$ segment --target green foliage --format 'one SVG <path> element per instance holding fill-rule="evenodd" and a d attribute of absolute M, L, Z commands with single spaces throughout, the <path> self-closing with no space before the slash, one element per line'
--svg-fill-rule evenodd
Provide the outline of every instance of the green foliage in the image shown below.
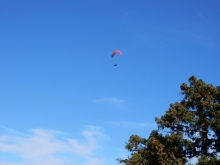
<path fill-rule="evenodd" d="M 181 92 L 183 99 L 179 102 L 170 105 L 170 107 L 161 118 L 155 118 L 158 125 L 158 130 L 152 131 L 148 139 L 141 138 L 137 135 L 132 135 L 126 145 L 126 149 L 131 152 L 131 156 L 127 159 L 118 159 L 119 162 L 126 165 L 179 165 L 186 164 L 188 158 L 198 157 L 198 165 L 206 165 L 204 164 L 215 165 L 220 164 L 220 161 L 217 156 L 220 151 L 220 87 L 213 87 L 212 85 L 208 84 L 201 80 L 197 80 L 195 76 L 189 77 L 189 86 L 184 83 L 180 86 Z M 163 132 L 166 131 L 166 134 Z"/>
<path fill-rule="evenodd" d="M 197 165 L 219 165 L 220 164 L 220 160 L 219 160 L 215 157 L 203 156 L 199 159 L 199 163 L 198 161 Z"/>
<path fill-rule="evenodd" d="M 118 161 L 127 165 L 150 165 L 152 164 L 157 165 L 164 164 L 176 165 L 180 165 L 186 162 L 186 158 L 184 156 L 183 150 L 181 145 L 180 144 L 181 135 L 177 135 L 173 134 L 169 136 L 163 137 L 163 135 L 154 130 L 155 131 L 152 131 L 150 136 L 148 140 L 141 138 L 137 135 L 132 135 L 129 140 L 129 141 L 126 146 L 126 149 L 132 152 L 131 157 L 131 158 L 123 160 Z"/>

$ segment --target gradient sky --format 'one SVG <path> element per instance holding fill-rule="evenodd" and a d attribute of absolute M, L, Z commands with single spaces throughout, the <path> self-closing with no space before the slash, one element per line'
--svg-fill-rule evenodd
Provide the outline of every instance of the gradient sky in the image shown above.
<path fill-rule="evenodd" d="M 219 69 L 220 63 L 220 0 L 180 1 L 173 0 L 167 1 L 161 0 L 157 1 L 145 0 L 134 1 L 130 0 L 10 0 L 0 0 L 0 113 L 0 165 L 116 165 L 116 157 L 124 158 L 128 153 L 124 147 L 131 134 L 137 134 L 148 139 L 150 131 L 157 128 L 154 119 L 156 117 L 161 117 L 169 107 L 169 104 L 180 101 L 180 84 L 188 82 L 188 78 L 193 75 L 215 86 L 220 85 Z M 119 49 L 123 52 L 123 56 L 117 55 L 111 59 L 111 54 L 114 49 Z M 112 66 L 117 63 L 117 67 Z"/>

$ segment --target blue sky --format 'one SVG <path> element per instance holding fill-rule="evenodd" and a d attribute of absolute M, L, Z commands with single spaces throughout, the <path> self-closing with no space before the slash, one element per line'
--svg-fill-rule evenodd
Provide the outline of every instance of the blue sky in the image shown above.
<path fill-rule="evenodd" d="M 216 0 L 211 1 L 161 1 L 141 0 L 137 1 L 117 0 L 106 1 L 72 0 L 0 0 L 0 93 L 0 165 L 98 165 L 107 165 L 118 164 L 115 160 L 119 157 L 123 158 L 129 153 L 123 148 L 130 135 L 137 134 L 147 138 L 152 130 L 157 128 L 153 118 L 162 116 L 168 108 L 170 104 L 181 100 L 179 86 L 192 75 L 216 86 L 220 84 L 219 72 L 220 50 L 220 1 Z M 119 49 L 123 52 L 123 56 L 117 55 L 111 59 L 111 54 L 114 49 Z M 117 67 L 112 66 L 117 63 Z"/>

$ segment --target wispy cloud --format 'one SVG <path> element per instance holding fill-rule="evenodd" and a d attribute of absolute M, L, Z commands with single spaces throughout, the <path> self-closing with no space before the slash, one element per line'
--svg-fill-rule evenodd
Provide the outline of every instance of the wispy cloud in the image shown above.
<path fill-rule="evenodd" d="M 0 161 L 0 165 L 23 165 L 25 164 L 17 163 L 13 163 L 5 161 Z"/>
<path fill-rule="evenodd" d="M 102 99 L 98 99 L 93 102 L 99 103 L 103 102 L 110 103 L 124 103 L 125 101 L 125 100 L 117 98 L 100 98 Z"/>
<path fill-rule="evenodd" d="M 185 39 L 183 40 L 186 41 L 192 44 L 195 44 L 201 46 L 212 47 L 214 46 L 214 42 L 213 44 L 212 42 L 209 38 L 204 36 L 200 34 L 197 34 L 195 31 L 194 33 L 192 32 L 180 30 L 171 30 L 178 38 L 179 36 L 180 41 L 181 40 Z"/>
<path fill-rule="evenodd" d="M 83 140 L 74 139 L 65 137 L 61 132 L 54 131 L 50 131 L 43 129 L 33 129 L 27 132 L 23 133 L 13 133 L 10 131 L 0 135 L 0 155 L 13 155 L 16 157 L 16 160 L 10 159 L 1 159 L 0 165 L 58 165 L 92 165 L 103 164 L 103 159 L 99 158 L 100 157 L 94 155 L 94 152 L 100 148 L 96 139 L 105 136 L 100 129 L 93 126 L 89 126 L 82 133 Z"/>
<path fill-rule="evenodd" d="M 108 121 L 108 123 L 123 127 L 132 128 L 137 128 L 135 129 L 146 127 L 155 127 L 157 126 L 156 123 L 141 122 L 134 122 L 120 121 L 114 122 L 116 121 Z"/>
<path fill-rule="evenodd" d="M 146 44 L 146 45 L 150 47 L 154 47 L 166 43 L 170 43 L 170 45 L 175 47 L 180 44 L 180 45 L 185 44 L 189 45 L 202 47 L 209 48 L 216 48 L 217 45 L 216 44 L 214 40 L 208 35 L 205 34 L 207 33 L 202 33 L 198 31 L 190 29 L 186 30 L 180 29 L 166 28 L 156 25 L 149 25 L 150 28 L 149 29 L 147 33 L 146 32 L 142 32 L 139 30 L 135 29 L 130 32 L 134 34 L 135 38 L 136 36 L 142 42 Z"/>

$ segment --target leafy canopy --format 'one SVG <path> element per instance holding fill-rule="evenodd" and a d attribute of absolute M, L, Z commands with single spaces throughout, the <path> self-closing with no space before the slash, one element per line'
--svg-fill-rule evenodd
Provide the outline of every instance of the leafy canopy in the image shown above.
<path fill-rule="evenodd" d="M 216 87 L 210 84 L 206 84 L 203 80 L 198 80 L 195 76 L 189 77 L 189 85 L 183 83 L 180 87 L 183 98 L 180 102 L 170 104 L 170 107 L 161 118 L 155 118 L 155 120 L 158 125 L 158 130 L 153 130 L 148 139 L 141 138 L 137 135 L 132 135 L 124 148 L 131 152 L 130 158 L 124 159 L 118 159 L 116 160 L 122 164 L 129 165 L 181 165 L 186 164 L 189 159 L 195 157 L 199 159 L 197 165 L 219 165 L 220 161 L 218 156 L 220 151 L 220 86 Z"/>

